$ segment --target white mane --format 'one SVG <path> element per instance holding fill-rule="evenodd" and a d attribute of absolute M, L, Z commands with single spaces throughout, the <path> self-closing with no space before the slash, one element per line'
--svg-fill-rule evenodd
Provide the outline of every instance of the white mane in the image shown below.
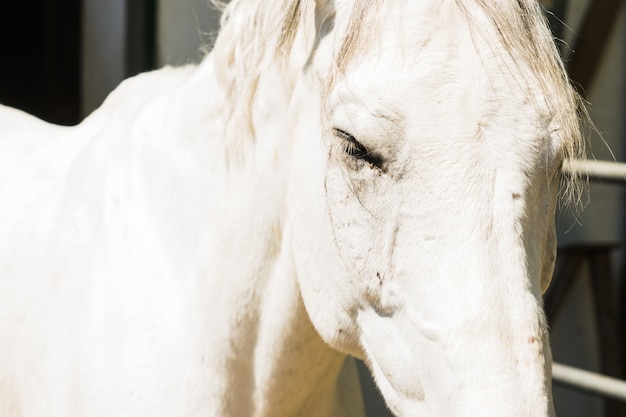
<path fill-rule="evenodd" d="M 295 36 L 297 27 L 290 28 L 285 27 L 298 18 L 293 16 L 300 1 L 290 1 L 262 0 L 258 1 L 234 0 L 224 9 L 221 20 L 221 29 L 212 52 L 218 79 L 224 88 L 225 98 L 223 110 L 227 117 L 227 138 L 238 144 L 241 140 L 254 140 L 254 128 L 252 120 L 252 109 L 260 76 L 270 67 L 285 61 L 288 57 L 278 52 L 280 44 L 293 41 L 292 37 L 284 40 L 283 36 Z M 276 10 L 285 10 L 284 15 L 281 19 L 276 19 Z"/>

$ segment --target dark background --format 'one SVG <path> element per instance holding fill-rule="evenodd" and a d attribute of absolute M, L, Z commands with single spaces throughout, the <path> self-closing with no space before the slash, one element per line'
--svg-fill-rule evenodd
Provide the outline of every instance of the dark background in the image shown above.
<path fill-rule="evenodd" d="M 80 19 L 81 15 L 80 0 L 65 0 L 60 6 L 58 1 L 17 1 L 1 2 L 0 10 L 0 103 L 22 109 L 48 121 L 67 125 L 77 123 L 79 119 L 80 57 Z"/>

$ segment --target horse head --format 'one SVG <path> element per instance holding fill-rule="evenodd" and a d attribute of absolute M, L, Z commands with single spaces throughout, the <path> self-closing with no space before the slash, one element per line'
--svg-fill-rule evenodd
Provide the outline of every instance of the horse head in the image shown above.
<path fill-rule="evenodd" d="M 399 416 L 454 416 L 497 415 L 514 417 L 553 416 L 551 393 L 551 353 L 541 298 L 552 276 L 556 247 L 554 215 L 561 187 L 561 162 L 581 148 L 577 96 L 571 88 L 538 5 L 528 1 L 495 2 L 465 1 L 404 2 L 319 0 L 314 5 L 303 2 L 291 12 L 301 31 L 289 42 L 290 65 L 300 67 L 291 101 L 289 133 L 294 140 L 287 208 L 290 240 L 300 289 L 309 317 L 322 338 L 336 349 L 365 360 L 390 408 Z"/>

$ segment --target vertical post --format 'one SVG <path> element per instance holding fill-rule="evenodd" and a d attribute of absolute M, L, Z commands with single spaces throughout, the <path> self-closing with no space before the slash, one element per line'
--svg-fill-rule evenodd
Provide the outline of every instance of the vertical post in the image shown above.
<path fill-rule="evenodd" d="M 125 70 L 126 76 L 131 76 L 147 70 L 154 69 L 156 65 L 155 57 L 156 45 L 156 0 L 134 0 L 128 2 L 126 6 L 126 47 L 125 62 L 126 60 Z"/>
<path fill-rule="evenodd" d="M 590 264 L 596 319 L 598 326 L 600 345 L 602 373 L 609 376 L 622 379 L 622 361 L 620 344 L 618 315 L 616 307 L 617 295 L 614 286 L 611 259 L 612 246 L 603 246 L 590 249 L 588 256 Z M 605 399 L 605 417 L 621 417 L 626 415 L 626 409 L 622 403 L 611 399 Z"/>
<path fill-rule="evenodd" d="M 581 29 L 579 39 L 574 46 L 575 53 L 573 61 L 569 68 L 570 75 L 572 79 L 582 95 L 586 95 L 589 91 L 599 65 L 612 30 L 615 25 L 616 19 L 619 14 L 619 9 L 624 4 L 623 0 L 594 0 L 590 5 Z"/>
<path fill-rule="evenodd" d="M 81 89 L 82 93 L 81 108 L 81 116 L 85 117 L 98 107 L 106 97 L 125 77 L 126 4 L 126 0 L 84 0 L 83 6 L 82 45 L 82 66 Z"/>

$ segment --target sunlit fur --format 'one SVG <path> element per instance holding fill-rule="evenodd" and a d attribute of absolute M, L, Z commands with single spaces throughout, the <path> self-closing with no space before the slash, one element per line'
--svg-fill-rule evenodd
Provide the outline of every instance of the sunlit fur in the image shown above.
<path fill-rule="evenodd" d="M 555 254 L 554 216 L 563 160 L 583 153 L 581 128 L 586 116 L 562 66 L 539 7 L 530 1 L 234 0 L 226 7 L 215 49 L 197 66 L 166 68 L 127 80 L 84 122 L 73 128 L 53 126 L 17 110 L 0 107 L 0 259 L 0 417 L 150 416 L 361 417 L 364 411 L 353 355 L 366 361 L 390 409 L 400 417 L 552 417 L 550 345 L 540 296 L 550 282 Z"/>

